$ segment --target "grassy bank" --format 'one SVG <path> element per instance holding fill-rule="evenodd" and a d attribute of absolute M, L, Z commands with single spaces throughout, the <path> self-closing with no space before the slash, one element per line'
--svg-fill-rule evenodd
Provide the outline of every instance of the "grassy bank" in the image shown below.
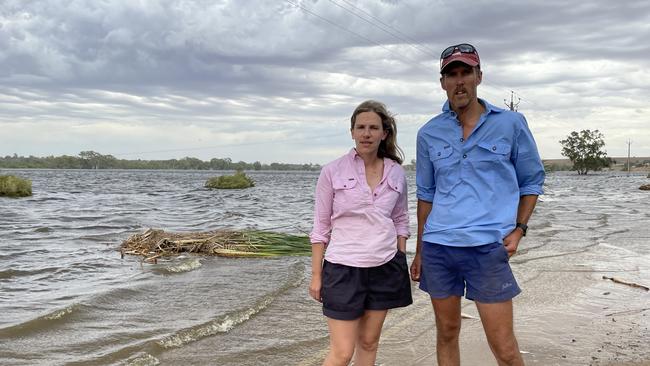
<path fill-rule="evenodd" d="M 15 197 L 24 197 L 32 195 L 32 184 L 29 180 L 14 176 L 10 175 L 0 175 L 0 196 Z"/>

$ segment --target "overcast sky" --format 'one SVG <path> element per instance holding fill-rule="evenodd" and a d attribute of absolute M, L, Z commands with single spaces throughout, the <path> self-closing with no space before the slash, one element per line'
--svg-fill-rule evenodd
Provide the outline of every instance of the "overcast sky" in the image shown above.
<path fill-rule="evenodd" d="M 632 140 L 632 156 L 650 156 L 650 1 L 574 1 L 556 0 L 522 1 L 368 0 L 170 0 L 166 1 L 128 0 L 0 0 L 0 155 L 76 155 L 85 149 L 129 159 L 158 159 L 191 156 L 206 160 L 216 157 L 251 162 L 326 163 L 354 146 L 349 134 L 349 116 L 358 103 L 370 98 L 384 101 L 398 118 L 398 140 L 408 160 L 415 158 L 415 138 L 418 128 L 439 112 L 446 98 L 439 85 L 439 53 L 448 45 L 469 41 L 479 49 L 484 75 L 479 96 L 500 107 L 513 90 L 521 100 L 518 109 L 526 116 L 543 158 L 561 158 L 559 141 L 574 130 L 599 129 L 604 135 L 609 156 L 627 156 L 627 140 Z"/>

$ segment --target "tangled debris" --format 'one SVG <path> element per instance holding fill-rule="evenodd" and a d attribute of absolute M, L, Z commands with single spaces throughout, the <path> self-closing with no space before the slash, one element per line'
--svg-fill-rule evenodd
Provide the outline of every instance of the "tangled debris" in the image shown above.
<path fill-rule="evenodd" d="M 183 253 L 193 253 L 226 257 L 271 257 L 283 255 L 309 255 L 311 251 L 311 245 L 308 237 L 304 236 L 256 230 L 250 230 L 238 231 L 226 229 L 204 232 L 177 233 L 151 228 L 142 233 L 132 235 L 123 242 L 119 250 L 123 258 L 125 254 L 141 256 L 144 262 L 155 263 L 158 258 L 174 256 Z"/>

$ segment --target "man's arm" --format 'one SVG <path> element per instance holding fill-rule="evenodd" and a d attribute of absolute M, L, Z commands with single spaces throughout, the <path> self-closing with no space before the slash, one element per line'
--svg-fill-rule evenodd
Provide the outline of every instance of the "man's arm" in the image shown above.
<path fill-rule="evenodd" d="M 517 223 L 527 224 L 535 208 L 538 197 L 537 195 L 525 195 L 520 197 L 517 215 Z M 505 237 L 503 241 L 509 256 L 511 256 L 516 253 L 520 241 L 524 234 L 523 229 L 516 227 L 512 232 Z"/>
<path fill-rule="evenodd" d="M 412 262 L 410 270 L 411 272 L 411 277 L 413 281 L 420 281 L 421 265 L 421 258 L 422 238 L 425 224 L 430 213 L 432 209 L 432 202 L 429 202 L 418 199 L 417 204 L 417 221 L 418 225 L 417 234 L 416 253 Z"/>

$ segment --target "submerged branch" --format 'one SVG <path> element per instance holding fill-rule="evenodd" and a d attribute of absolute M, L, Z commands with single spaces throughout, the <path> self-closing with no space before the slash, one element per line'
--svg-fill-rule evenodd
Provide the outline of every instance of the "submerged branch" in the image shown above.
<path fill-rule="evenodd" d="M 602 278 L 606 280 L 610 280 L 616 283 L 622 284 L 637 288 L 640 288 L 646 291 L 650 291 L 650 288 L 646 286 L 630 282 L 628 282 L 612 277 L 603 276 Z"/>

